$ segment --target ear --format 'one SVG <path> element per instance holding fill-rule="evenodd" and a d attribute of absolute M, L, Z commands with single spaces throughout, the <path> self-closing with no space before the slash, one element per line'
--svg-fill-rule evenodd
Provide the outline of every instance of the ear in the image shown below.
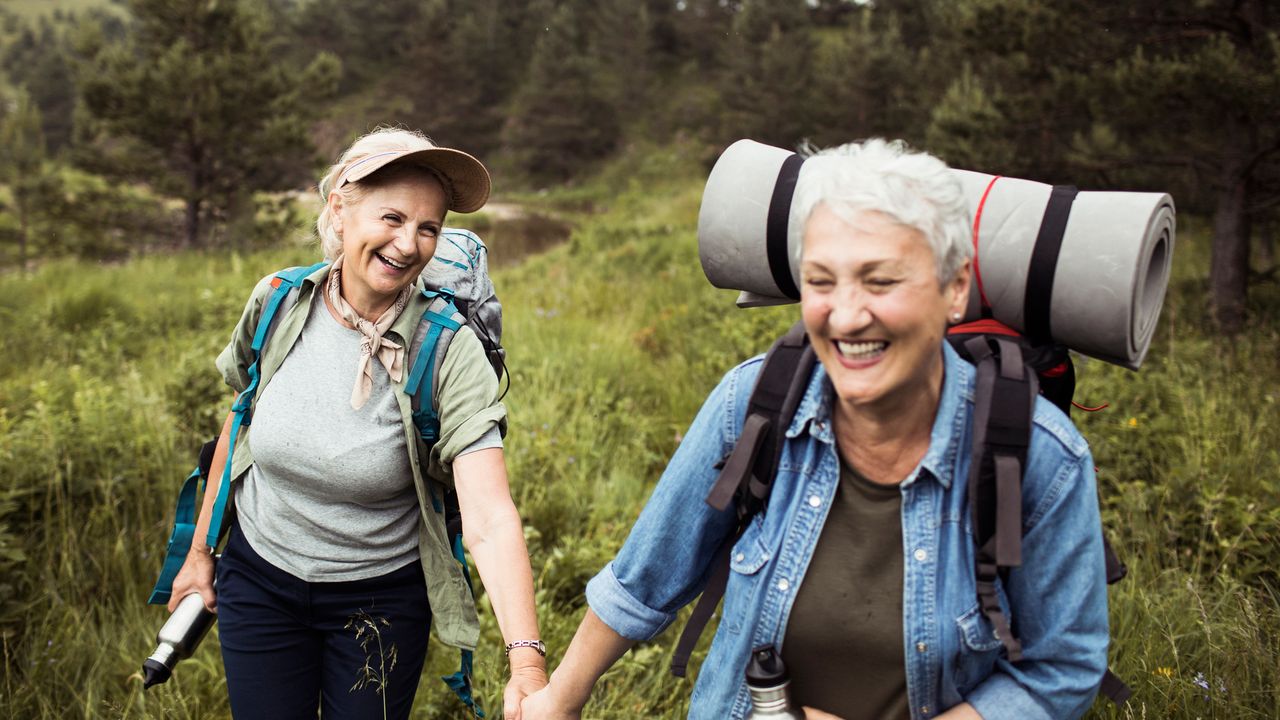
<path fill-rule="evenodd" d="M 968 301 L 971 284 L 971 260 L 965 259 L 955 273 L 952 279 L 944 289 L 948 302 L 948 318 L 958 313 L 962 316 L 966 313 L 968 306 Z"/>
<path fill-rule="evenodd" d="M 329 194 L 326 206 L 326 211 L 330 214 L 331 222 L 331 226 L 339 236 L 342 232 L 342 213 L 344 206 L 342 197 L 336 190 Z"/>

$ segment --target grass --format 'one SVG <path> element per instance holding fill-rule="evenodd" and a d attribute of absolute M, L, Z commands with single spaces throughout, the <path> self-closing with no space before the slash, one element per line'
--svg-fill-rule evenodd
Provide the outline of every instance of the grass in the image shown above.
<path fill-rule="evenodd" d="M 312 261 L 313 250 L 291 247 L 249 254 L 189 254 L 145 257 L 115 266 L 53 261 L 31 275 L 0 275 L 0 280 L 0 566 L 0 716 L 28 718 L 199 718 L 228 716 L 215 632 L 167 684 L 142 693 L 139 667 L 165 614 L 143 604 L 158 565 L 177 488 L 203 438 L 214 433 L 228 397 L 211 366 L 254 280 L 273 269 Z M 526 200 L 578 221 L 571 241 L 497 273 L 513 379 L 507 451 L 514 493 L 526 521 L 543 633 L 554 659 L 565 649 L 583 609 L 582 585 L 614 554 L 699 404 L 726 368 L 760 351 L 795 318 L 795 308 L 736 311 L 731 292 L 711 289 L 697 268 L 695 226 L 703 169 L 682 149 L 648 148 L 610 167 L 595 183 Z M 1089 405 L 1110 400 L 1109 410 L 1076 417 L 1097 458 L 1106 523 L 1131 575 L 1111 590 L 1114 668 L 1137 692 L 1123 712 L 1098 703 L 1090 718 L 1280 718 L 1280 612 L 1274 590 L 1280 558 L 1280 411 L 1280 291 L 1273 281 L 1252 291 L 1252 326 L 1234 342 L 1214 337 L 1205 318 L 1207 233 L 1184 220 L 1175 259 L 1175 275 L 1156 341 L 1140 374 L 1089 360 L 1080 364 L 1078 398 Z M 593 718 L 683 717 L 692 681 L 672 679 L 665 670 L 677 632 L 670 632 L 627 655 L 601 682 L 586 715 Z M 420 684 L 414 718 L 458 718 L 460 706 L 437 678 L 456 670 L 456 654 L 434 644 Z M 500 637 L 481 597 L 483 640 L 476 661 L 477 688 L 493 712 L 506 674 Z"/>

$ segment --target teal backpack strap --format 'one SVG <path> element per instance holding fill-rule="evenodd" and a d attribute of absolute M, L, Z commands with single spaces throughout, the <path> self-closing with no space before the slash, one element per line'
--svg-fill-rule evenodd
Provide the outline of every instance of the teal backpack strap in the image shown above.
<path fill-rule="evenodd" d="M 462 326 L 452 290 L 442 289 L 437 291 L 423 290 L 423 295 L 431 301 L 420 322 L 428 328 L 418 349 L 404 391 L 416 401 L 417 407 L 413 413 L 413 420 L 420 439 L 429 449 L 439 438 L 439 413 L 433 396 L 439 343 L 447 330 L 451 338 Z M 456 673 L 441 678 L 478 719 L 486 715 L 476 702 L 473 690 L 473 651 L 460 650 L 460 666 Z M 453 555 L 462 568 L 464 576 L 474 599 L 474 589 L 464 551 L 461 534 L 456 534 L 451 538 Z M 427 483 L 434 511 L 443 514 L 445 510 L 443 503 L 432 487 Z"/>
<path fill-rule="evenodd" d="M 229 435 L 228 453 L 214 503 L 206 543 L 212 548 L 217 546 L 223 526 L 225 509 L 230 492 L 232 459 L 240 428 L 250 424 L 252 405 L 258 389 L 260 377 L 259 364 L 262 349 L 273 328 L 277 313 L 282 303 L 305 278 L 328 263 L 321 262 L 309 267 L 292 268 L 278 272 L 272 282 L 275 289 L 269 298 L 258 321 L 251 348 L 253 359 L 248 369 L 249 382 L 245 390 L 238 395 L 232 407 L 234 416 Z"/>
<path fill-rule="evenodd" d="M 475 717 L 482 718 L 486 717 L 483 711 L 477 704 L 473 692 L 473 651 L 462 649 L 460 653 L 460 666 L 458 671 L 451 675 L 440 677 L 445 683 L 473 713 Z M 474 590 L 468 565 L 466 561 L 461 533 L 453 536 L 452 547 L 454 557 L 461 566 L 468 586 L 474 599 Z"/>
<path fill-rule="evenodd" d="M 200 468 L 196 467 L 187 478 L 181 488 L 176 506 L 174 525 L 166 550 L 166 554 L 160 575 L 147 602 L 151 604 L 162 605 L 167 604 L 171 596 L 172 582 L 185 561 L 195 532 L 195 520 L 196 498 L 200 477 Z"/>
<path fill-rule="evenodd" d="M 437 348 L 441 335 L 446 329 L 456 334 L 463 324 L 457 320 L 458 311 L 451 292 L 447 290 L 435 291 L 424 290 L 423 294 L 430 299 L 441 298 L 446 303 L 440 311 L 432 310 L 430 304 L 420 323 L 428 324 L 427 334 L 418 350 L 406 384 L 406 392 L 410 397 L 419 399 L 419 406 L 413 413 L 413 420 L 419 436 L 429 448 L 439 439 L 439 417 L 433 397 Z"/>

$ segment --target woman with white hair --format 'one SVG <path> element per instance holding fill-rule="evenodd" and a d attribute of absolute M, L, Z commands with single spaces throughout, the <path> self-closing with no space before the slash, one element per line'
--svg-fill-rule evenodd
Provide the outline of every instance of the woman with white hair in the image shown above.
<path fill-rule="evenodd" d="M 504 696 L 507 717 L 515 717 L 521 697 L 545 684 L 545 661 L 534 608 L 532 577 L 520 518 L 511 499 L 502 448 L 506 419 L 494 372 L 476 335 L 465 324 L 456 332 L 438 369 L 439 440 L 429 447 L 418 437 L 404 385 L 415 332 L 428 304 L 420 274 L 433 256 L 448 210 L 471 212 L 485 204 L 491 183 L 480 161 L 407 130 L 378 130 L 355 141 L 318 185 L 325 202 L 316 223 L 327 262 L 302 280 L 296 304 L 281 314 L 253 374 L 255 330 L 272 287 L 272 275 L 259 282 L 216 366 L 236 394 L 259 381 L 250 423 L 239 432 L 231 458 L 235 517 L 215 573 L 212 549 L 204 543 L 214 514 L 214 491 L 206 493 L 189 556 L 173 583 L 171 609 L 186 595 L 199 592 L 208 608 L 216 611 L 232 712 L 236 718 L 325 718 L 408 717 L 426 655 L 428 631 L 434 622 L 440 641 L 467 651 L 476 648 L 479 624 L 464 569 L 455 561 L 438 500 L 449 486 L 456 490 L 467 543 L 507 644 L 512 676 Z M 220 479 L 228 454 L 233 415 L 227 416 L 210 475 Z M 460 695 L 469 694 L 469 678 L 459 678 Z"/>
<path fill-rule="evenodd" d="M 801 233 L 801 318 L 818 360 L 786 435 L 766 512 L 755 516 L 733 548 L 720 623 L 692 694 L 689 718 L 744 718 L 751 708 L 743 675 L 754 647 L 778 648 L 790 675 L 792 695 L 809 718 L 1075 718 L 1087 711 L 1103 677 L 1108 639 L 1104 560 L 1092 462 L 1086 443 L 1063 414 L 1043 398 L 1037 400 L 1023 484 L 1022 565 L 1002 579 L 997 596 L 1021 641 L 1022 658 L 1011 663 L 994 628 L 976 601 L 974 543 L 966 498 L 974 417 L 974 370 L 943 339 L 948 326 L 962 319 L 971 283 L 970 219 L 961 189 L 939 159 L 875 139 L 809 157 L 797 188 L 791 215 Z M 742 431 L 747 403 L 762 365 L 758 357 L 731 370 L 705 402 L 618 555 L 587 586 L 588 611 L 549 685 L 523 703 L 524 720 L 579 717 L 596 679 L 634 643 L 657 636 L 706 585 L 715 551 L 737 526 L 734 506 L 719 512 L 703 501 Z"/>

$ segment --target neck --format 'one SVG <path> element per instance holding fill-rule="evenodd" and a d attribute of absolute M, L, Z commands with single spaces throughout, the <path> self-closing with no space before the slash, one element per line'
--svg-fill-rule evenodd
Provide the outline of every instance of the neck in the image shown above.
<path fill-rule="evenodd" d="M 341 269 L 339 286 L 338 290 L 340 295 L 361 318 L 370 322 L 374 322 L 396 302 L 396 295 L 389 298 L 381 296 L 358 292 L 358 288 L 353 288 L 351 283 L 346 282 L 347 268 L 345 264 Z"/>
<path fill-rule="evenodd" d="M 837 399 L 834 414 L 834 427 L 838 449 L 844 459 L 869 479 L 882 484 L 899 484 L 918 464 L 928 450 L 933 426 L 940 401 L 943 376 L 943 366 L 940 354 L 937 366 L 929 370 L 928 379 L 917 384 L 918 390 L 908 396 L 888 398 L 873 404 L 854 404 Z"/>

